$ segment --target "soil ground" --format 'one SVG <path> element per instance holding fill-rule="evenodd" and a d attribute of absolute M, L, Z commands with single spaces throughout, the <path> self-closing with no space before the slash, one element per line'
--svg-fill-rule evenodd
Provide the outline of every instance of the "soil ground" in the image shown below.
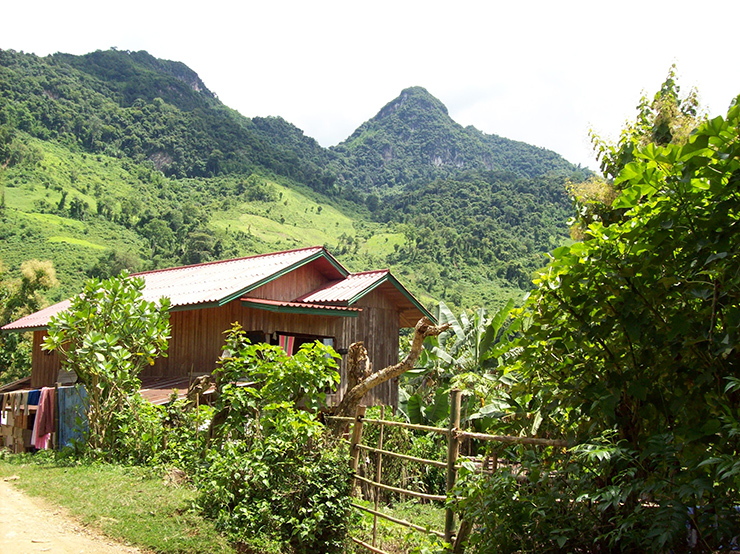
<path fill-rule="evenodd" d="M 19 491 L 12 486 L 13 477 L 0 480 L 0 554 L 31 554 L 40 553 L 65 554 L 144 554 L 141 550 L 126 546 L 87 528 L 72 518 L 61 509 L 39 498 L 31 497 Z"/>

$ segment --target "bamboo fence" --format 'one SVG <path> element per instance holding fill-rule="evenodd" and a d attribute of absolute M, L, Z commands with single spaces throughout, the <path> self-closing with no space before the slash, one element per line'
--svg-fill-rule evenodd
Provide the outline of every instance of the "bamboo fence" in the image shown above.
<path fill-rule="evenodd" d="M 372 545 L 354 537 L 353 541 L 369 551 L 378 554 L 389 554 L 377 547 L 377 523 L 380 518 L 419 532 L 436 536 L 451 544 L 455 540 L 456 530 L 454 512 L 449 503 L 445 509 L 445 520 L 444 531 L 431 529 L 391 516 L 380 511 L 378 505 L 379 491 L 383 490 L 411 497 L 443 502 L 448 499 L 457 481 L 458 462 L 461 440 L 468 439 L 499 442 L 505 444 L 520 444 L 545 447 L 569 447 L 568 441 L 465 432 L 460 429 L 461 390 L 453 389 L 451 393 L 449 426 L 444 428 L 384 420 L 385 406 L 381 407 L 380 419 L 365 419 L 366 408 L 359 405 L 355 418 L 328 416 L 331 419 L 353 423 L 350 445 L 350 464 L 354 478 L 352 489 L 353 497 L 359 481 L 368 485 L 374 489 L 374 510 L 352 502 L 353 508 L 373 515 L 373 524 Z M 382 482 L 382 461 L 384 456 L 446 469 L 446 495 L 434 495 L 388 485 Z M 439 434 L 447 437 L 447 458 L 445 462 L 425 459 L 383 449 L 383 427 L 399 427 L 412 430 Z M 374 481 L 358 474 L 359 459 L 361 451 L 376 455 L 376 471 Z M 363 429 L 364 425 L 380 425 L 377 448 L 362 444 Z M 492 473 L 483 466 L 482 471 Z M 494 460 L 494 470 L 498 464 Z"/>

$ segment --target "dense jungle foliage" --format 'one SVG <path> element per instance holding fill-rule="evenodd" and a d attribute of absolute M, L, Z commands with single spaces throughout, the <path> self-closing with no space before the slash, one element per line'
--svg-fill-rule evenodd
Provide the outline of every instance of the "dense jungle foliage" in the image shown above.
<path fill-rule="evenodd" d="M 740 287 L 737 252 L 740 199 L 740 98 L 733 103 L 726 116 L 703 121 L 692 95 L 682 99 L 672 73 L 653 100 L 642 102 L 636 123 L 626 128 L 617 146 L 597 143 L 615 200 L 606 205 L 582 206 L 583 241 L 556 249 L 517 319 L 519 332 L 496 376 L 508 382 L 491 400 L 492 429 L 571 439 L 572 449 L 500 449 L 497 454 L 515 465 L 506 465 L 490 480 L 471 475 L 461 490 L 461 512 L 482 525 L 470 539 L 480 552 L 713 552 L 736 549 L 740 524 L 740 465 L 738 461 L 740 366 L 738 332 Z"/>

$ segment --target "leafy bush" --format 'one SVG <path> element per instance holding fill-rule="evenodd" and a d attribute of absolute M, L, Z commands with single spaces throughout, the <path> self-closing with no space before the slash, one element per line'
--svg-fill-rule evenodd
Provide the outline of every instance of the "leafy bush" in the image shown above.
<path fill-rule="evenodd" d="M 281 348 L 263 344 L 251 345 L 239 326 L 235 325 L 227 336 L 224 357 L 215 375 L 217 384 L 212 447 L 207 450 L 203 466 L 197 473 L 196 481 L 200 490 L 199 506 L 234 540 L 262 550 L 270 548 L 299 554 L 317 552 L 342 552 L 351 520 L 350 505 L 350 473 L 346 447 L 330 444 L 330 438 L 314 413 L 295 406 L 317 408 L 323 405 L 326 392 L 338 383 L 334 350 L 318 342 L 302 346 L 294 356 L 288 356 Z"/>
<path fill-rule="evenodd" d="M 350 473 L 346 448 L 332 447 L 322 441 L 323 427 L 312 415 L 282 407 L 271 414 L 272 431 L 248 448 L 244 442 L 228 442 L 219 450 L 210 450 L 206 463 L 207 468 L 199 477 L 201 493 L 199 504 L 204 513 L 216 519 L 218 526 L 236 541 L 250 544 L 256 536 L 287 546 L 293 553 L 342 552 L 351 520 L 350 493 Z"/>
<path fill-rule="evenodd" d="M 524 308 L 525 324 L 516 362 L 506 369 L 521 378 L 510 389 L 509 417 L 523 426 L 537 420 L 540 434 L 568 435 L 579 444 L 577 465 L 537 458 L 519 472 L 525 482 L 501 475 L 482 485 L 479 509 L 473 511 L 490 521 L 482 507 L 500 501 L 516 512 L 505 525 L 520 525 L 506 534 L 486 525 L 479 540 L 506 548 L 546 550 L 557 548 L 544 539 L 559 536 L 572 552 L 583 543 L 576 530 L 586 531 L 585 540 L 604 552 L 706 552 L 735 547 L 740 529 L 739 424 L 740 283 L 738 262 L 740 207 L 740 106 L 736 101 L 725 118 L 719 117 L 698 126 L 687 143 L 643 146 L 630 142 L 628 159 L 616 175 L 615 185 L 619 192 L 608 217 L 589 222 L 583 242 L 557 249 Z M 507 542 L 520 531 L 518 548 Z M 549 476 L 545 487 L 535 475 Z"/>

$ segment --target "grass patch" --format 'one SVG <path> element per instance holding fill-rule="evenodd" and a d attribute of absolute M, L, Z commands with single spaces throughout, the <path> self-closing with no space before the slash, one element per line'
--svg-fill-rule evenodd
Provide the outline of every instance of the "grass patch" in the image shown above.
<path fill-rule="evenodd" d="M 32 496 L 40 496 L 53 503 L 68 509 L 76 518 L 110 536 L 139 547 L 163 554 L 192 554 L 205 552 L 221 554 L 232 554 L 236 552 L 215 529 L 213 523 L 201 517 L 190 507 L 197 493 L 186 487 L 165 486 L 161 476 L 148 469 L 98 464 L 79 464 L 56 461 L 51 457 L 22 455 L 4 457 L 0 455 L 0 478 L 15 475 L 21 477 L 12 484 Z"/>
<path fill-rule="evenodd" d="M 355 232 L 352 220 L 333 206 L 317 202 L 299 192 L 277 183 L 271 182 L 280 195 L 279 200 L 272 202 L 239 202 L 232 209 L 215 213 L 212 219 L 213 226 L 225 230 L 242 231 L 270 244 L 288 248 L 328 244 L 335 244 L 338 236 L 343 233 L 354 236 Z"/>
<path fill-rule="evenodd" d="M 403 554 L 413 551 L 435 550 L 442 543 L 442 539 L 430 534 L 426 534 L 391 522 L 378 517 L 376 547 L 392 554 Z M 428 529 L 443 532 L 445 523 L 445 509 L 437 504 L 423 504 L 410 501 L 394 504 L 393 506 L 379 507 L 379 511 L 394 517 Z M 362 517 L 359 527 L 353 534 L 356 538 L 372 545 L 373 514 L 358 510 Z M 373 502 L 355 499 L 354 503 L 373 509 Z M 365 551 L 358 548 L 358 553 Z"/>
<path fill-rule="evenodd" d="M 57 236 L 53 236 L 48 239 L 50 243 L 64 243 L 76 245 L 84 247 L 103 250 L 107 247 L 97 244 L 85 240 L 69 237 Z"/>
<path fill-rule="evenodd" d="M 395 244 L 400 248 L 406 244 L 406 239 L 404 235 L 400 233 L 377 233 L 368 238 L 363 247 L 363 251 L 367 253 L 372 253 L 381 256 L 386 256 L 392 253 L 396 250 Z"/>

